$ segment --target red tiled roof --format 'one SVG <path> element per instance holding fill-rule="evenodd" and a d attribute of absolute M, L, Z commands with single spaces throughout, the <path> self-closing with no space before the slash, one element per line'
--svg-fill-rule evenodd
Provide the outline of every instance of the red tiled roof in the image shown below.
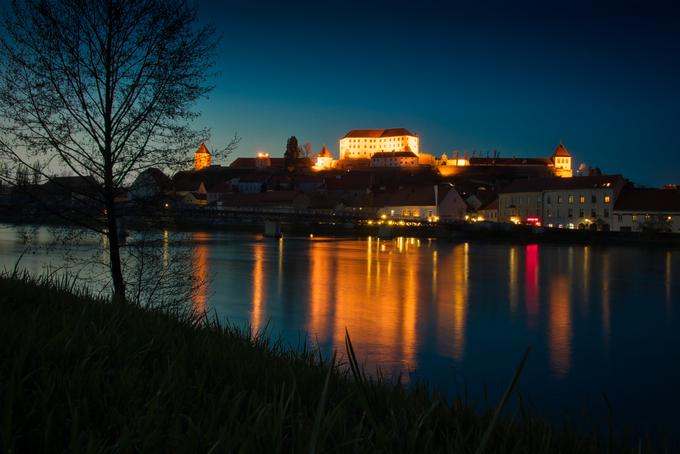
<path fill-rule="evenodd" d="M 329 151 L 325 145 L 322 149 L 318 156 L 321 157 L 332 157 L 331 153 Z"/>
<path fill-rule="evenodd" d="M 407 136 L 415 136 L 415 134 L 410 133 L 407 129 L 403 128 L 392 128 L 388 129 L 378 129 L 356 130 L 351 130 L 342 138 L 377 138 L 384 137 Z"/>
<path fill-rule="evenodd" d="M 417 155 L 411 151 L 400 151 L 396 152 L 377 152 L 372 155 L 371 159 L 382 158 L 396 158 L 400 157 L 417 158 Z"/>
<path fill-rule="evenodd" d="M 257 159 L 269 159 L 270 167 L 275 168 L 285 168 L 285 158 L 254 158 L 238 157 L 229 166 L 229 168 L 246 169 L 253 169 L 257 168 Z M 314 164 L 310 158 L 298 158 L 295 163 L 295 167 L 310 167 Z"/>
<path fill-rule="evenodd" d="M 492 166 L 552 166 L 553 164 L 550 159 L 542 158 L 491 158 L 473 157 L 468 160 L 471 166 L 477 165 Z"/>
<path fill-rule="evenodd" d="M 422 186 L 415 186 L 403 188 L 397 191 L 392 191 L 374 195 L 373 207 L 398 206 L 432 206 L 436 205 L 435 198 L 434 185 L 424 185 Z M 438 201 L 441 202 L 451 189 L 453 191 L 453 186 L 449 184 L 440 184 L 438 187 Z"/>
<path fill-rule="evenodd" d="M 270 206 L 274 205 L 278 206 L 283 205 L 291 205 L 297 196 L 303 194 L 298 191 L 290 190 L 286 191 L 270 191 L 258 193 L 235 193 L 224 196 L 222 200 L 224 206 Z"/>
<path fill-rule="evenodd" d="M 325 179 L 325 183 L 328 190 L 362 190 L 372 187 L 374 180 L 372 174 L 368 172 L 353 171 L 349 172 L 345 172 L 334 175 L 330 175 Z"/>
<path fill-rule="evenodd" d="M 617 199 L 613 209 L 617 211 L 654 212 L 671 213 L 676 213 L 680 212 L 680 191 L 672 189 L 638 188 L 624 188 Z"/>
<path fill-rule="evenodd" d="M 561 142 L 556 148 L 553 153 L 552 157 L 571 157 L 570 153 L 568 151 Z"/>
<path fill-rule="evenodd" d="M 210 154 L 205 144 L 203 142 L 199 147 L 196 153 L 201 154 Z"/>
<path fill-rule="evenodd" d="M 587 176 L 567 178 L 552 177 L 521 180 L 516 180 L 506 187 L 498 192 L 503 193 L 511 193 L 536 192 L 550 190 L 589 189 L 607 187 L 606 185 L 616 188 L 624 183 L 624 178 L 620 175 L 605 176 Z"/>

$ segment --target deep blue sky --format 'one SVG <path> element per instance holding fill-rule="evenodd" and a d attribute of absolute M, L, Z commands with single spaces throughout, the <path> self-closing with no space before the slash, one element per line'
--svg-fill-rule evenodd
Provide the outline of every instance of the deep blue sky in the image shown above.
<path fill-rule="evenodd" d="M 499 150 L 502 156 L 548 156 L 561 139 L 576 159 L 611 173 L 622 173 L 639 183 L 654 185 L 680 181 L 680 112 L 680 16 L 670 5 L 635 2 L 593 6 L 588 2 L 507 2 L 469 2 L 462 4 L 422 1 L 414 2 L 316 2 L 312 3 L 239 1 L 226 5 L 200 4 L 202 16 L 211 20 L 223 35 L 219 54 L 215 92 L 200 107 L 204 114 L 201 121 L 213 129 L 212 146 L 222 146 L 235 131 L 243 138 L 236 156 L 252 156 L 259 148 L 281 156 L 289 135 L 313 144 L 316 153 L 324 143 L 337 157 L 338 139 L 352 128 L 406 127 L 421 136 L 421 150 L 439 155 L 454 150 Z"/>

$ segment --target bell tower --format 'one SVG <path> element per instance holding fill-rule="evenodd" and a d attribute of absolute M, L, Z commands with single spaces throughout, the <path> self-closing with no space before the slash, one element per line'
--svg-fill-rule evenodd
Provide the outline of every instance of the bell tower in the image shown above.
<path fill-rule="evenodd" d="M 570 154 L 561 142 L 560 142 L 553 153 L 551 157 L 554 166 L 554 170 L 555 176 L 566 178 L 569 178 L 573 176 L 572 165 L 572 159 Z"/>
<path fill-rule="evenodd" d="M 202 143 L 195 153 L 194 162 L 194 171 L 198 171 L 211 166 L 211 155 L 204 143 Z"/>

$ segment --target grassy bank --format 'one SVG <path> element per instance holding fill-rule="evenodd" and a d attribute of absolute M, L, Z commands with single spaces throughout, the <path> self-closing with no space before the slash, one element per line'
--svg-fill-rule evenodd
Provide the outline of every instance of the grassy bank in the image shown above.
<path fill-rule="evenodd" d="M 555 427 L 523 411 L 494 420 L 494 410 L 479 414 L 458 398 L 449 402 L 432 395 L 425 386 L 404 387 L 380 380 L 369 380 L 355 369 L 323 362 L 314 351 L 295 352 L 215 323 L 194 323 L 186 316 L 97 300 L 81 292 L 74 293 L 58 285 L 13 278 L 0 278 L 0 452 L 294 452 L 497 452 L 508 453 L 621 451 L 604 440 Z"/>

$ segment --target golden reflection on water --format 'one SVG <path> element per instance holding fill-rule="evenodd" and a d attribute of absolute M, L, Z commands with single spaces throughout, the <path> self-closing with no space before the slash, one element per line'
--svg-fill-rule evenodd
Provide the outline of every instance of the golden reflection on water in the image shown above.
<path fill-rule="evenodd" d="M 264 242 L 256 242 L 253 246 L 252 298 L 251 327 L 253 333 L 258 333 L 264 328 L 263 324 L 266 316 L 264 307 L 266 295 L 266 289 L 265 285 L 266 281 Z"/>
<path fill-rule="evenodd" d="M 514 314 L 516 310 L 517 306 L 518 298 L 518 248 L 514 246 L 509 248 L 509 299 L 511 312 Z"/>
<path fill-rule="evenodd" d="M 192 279 L 196 286 L 193 298 L 193 310 L 195 314 L 205 314 L 207 305 L 208 293 L 209 267 L 209 248 L 205 241 L 209 236 L 205 233 L 197 232 L 192 234 L 192 240 L 194 244 L 192 251 Z M 165 242 L 167 237 L 164 233 L 164 261 L 166 250 Z"/>
<path fill-rule="evenodd" d="M 454 331 L 453 354 L 454 359 L 461 360 L 463 357 L 465 345 L 465 330 L 466 326 L 468 302 L 469 266 L 469 244 L 465 243 L 456 247 L 453 252 L 454 260 L 453 290 L 454 300 Z"/>
<path fill-rule="evenodd" d="M 376 356 L 374 360 L 382 364 L 398 363 L 409 368 L 416 367 L 416 352 L 418 333 L 419 298 L 423 293 L 424 276 L 431 273 L 433 291 L 437 292 L 435 312 L 438 332 L 437 344 L 455 358 L 463 358 L 468 291 L 468 245 L 460 245 L 448 254 L 423 254 L 422 248 L 431 245 L 414 239 L 381 240 L 371 237 L 359 250 L 341 246 L 334 242 L 318 241 L 311 242 L 309 251 L 310 263 L 309 296 L 310 311 L 307 329 L 313 339 L 329 339 L 336 347 L 344 344 L 345 328 L 349 331 L 352 340 L 356 345 L 373 346 Z M 437 269 L 443 265 L 449 275 L 442 276 Z M 359 259 L 358 251 L 365 255 Z"/>
<path fill-rule="evenodd" d="M 570 308 L 570 290 L 568 277 L 564 275 L 558 275 L 553 278 L 550 286 L 549 315 L 549 341 L 550 363 L 553 374 L 558 377 L 562 377 L 566 375 L 570 367 L 571 357 L 572 322 Z"/>

